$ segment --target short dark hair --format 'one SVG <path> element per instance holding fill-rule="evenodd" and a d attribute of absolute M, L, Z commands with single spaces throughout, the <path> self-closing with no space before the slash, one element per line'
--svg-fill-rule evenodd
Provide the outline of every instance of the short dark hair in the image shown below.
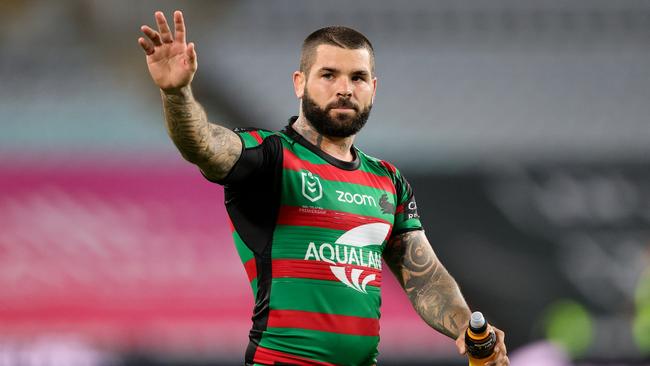
<path fill-rule="evenodd" d="M 301 72 L 307 73 L 313 64 L 317 47 L 323 44 L 331 45 L 347 49 L 364 49 L 368 50 L 370 57 L 371 71 L 374 76 L 375 63 L 374 60 L 374 50 L 372 45 L 368 39 L 361 33 L 351 28 L 342 26 L 330 26 L 316 30 L 312 33 L 304 40 L 301 51 L 300 68 Z"/>

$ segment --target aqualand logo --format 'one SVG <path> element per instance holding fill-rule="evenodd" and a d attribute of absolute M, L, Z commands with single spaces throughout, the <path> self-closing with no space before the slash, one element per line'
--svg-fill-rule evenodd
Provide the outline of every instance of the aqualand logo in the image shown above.
<path fill-rule="evenodd" d="M 364 270 L 357 268 L 351 268 L 349 279 L 346 273 L 346 265 L 356 265 L 381 270 L 381 255 L 377 252 L 365 248 L 369 246 L 381 245 L 387 236 L 391 225 L 384 223 L 371 223 L 358 226 L 342 234 L 333 244 L 323 243 L 317 246 L 313 241 L 309 243 L 304 260 L 317 260 L 331 264 L 329 268 L 334 276 L 345 285 L 359 292 L 368 294 L 366 288 L 369 283 L 376 279 L 375 273 L 363 276 Z"/>

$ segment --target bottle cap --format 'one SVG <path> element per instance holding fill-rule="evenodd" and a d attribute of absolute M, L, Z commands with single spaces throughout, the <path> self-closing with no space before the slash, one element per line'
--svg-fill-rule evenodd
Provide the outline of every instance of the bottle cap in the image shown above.
<path fill-rule="evenodd" d="M 475 312 L 471 314 L 470 323 L 470 328 L 473 332 L 477 332 L 478 333 L 482 332 L 487 328 L 487 324 L 485 319 L 482 313 L 478 311 Z"/>

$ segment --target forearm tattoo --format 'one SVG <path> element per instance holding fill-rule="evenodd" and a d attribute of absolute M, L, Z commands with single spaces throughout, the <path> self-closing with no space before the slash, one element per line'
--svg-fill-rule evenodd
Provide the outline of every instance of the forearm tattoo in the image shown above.
<path fill-rule="evenodd" d="M 384 253 L 385 260 L 402 285 L 415 309 L 425 322 L 435 329 L 452 338 L 457 338 L 464 329 L 470 317 L 470 311 L 459 289 L 457 284 L 435 255 L 423 231 L 412 231 L 397 236 L 390 241 Z"/>
<path fill-rule="evenodd" d="M 208 122 L 204 109 L 193 98 L 191 91 L 188 86 L 178 94 L 168 94 L 162 93 L 163 104 L 168 132 L 173 141 L 185 159 L 199 166 L 209 178 L 220 179 L 225 177 L 235 163 L 241 152 L 241 142 L 238 136 L 228 129 Z"/>

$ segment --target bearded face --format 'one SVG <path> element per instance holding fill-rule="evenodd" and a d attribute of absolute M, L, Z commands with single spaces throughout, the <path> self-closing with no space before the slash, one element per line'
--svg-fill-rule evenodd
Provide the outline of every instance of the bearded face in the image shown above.
<path fill-rule="evenodd" d="M 372 106 L 372 102 L 363 108 L 349 99 L 341 97 L 337 100 L 328 104 L 322 108 L 311 98 L 306 88 L 305 89 L 302 99 L 302 110 L 306 118 L 316 130 L 316 131 L 325 136 L 330 137 L 345 138 L 356 134 L 363 128 L 369 117 Z M 344 109 L 348 111 L 338 111 Z"/>
<path fill-rule="evenodd" d="M 372 57 L 367 48 L 348 49 L 328 44 L 322 44 L 317 47 L 311 64 L 305 72 L 299 71 L 294 72 L 294 86 L 297 97 L 301 99 L 301 113 L 320 135 L 335 138 L 347 138 L 359 132 L 367 121 L 371 110 L 377 82 L 373 74 L 373 66 Z"/>

